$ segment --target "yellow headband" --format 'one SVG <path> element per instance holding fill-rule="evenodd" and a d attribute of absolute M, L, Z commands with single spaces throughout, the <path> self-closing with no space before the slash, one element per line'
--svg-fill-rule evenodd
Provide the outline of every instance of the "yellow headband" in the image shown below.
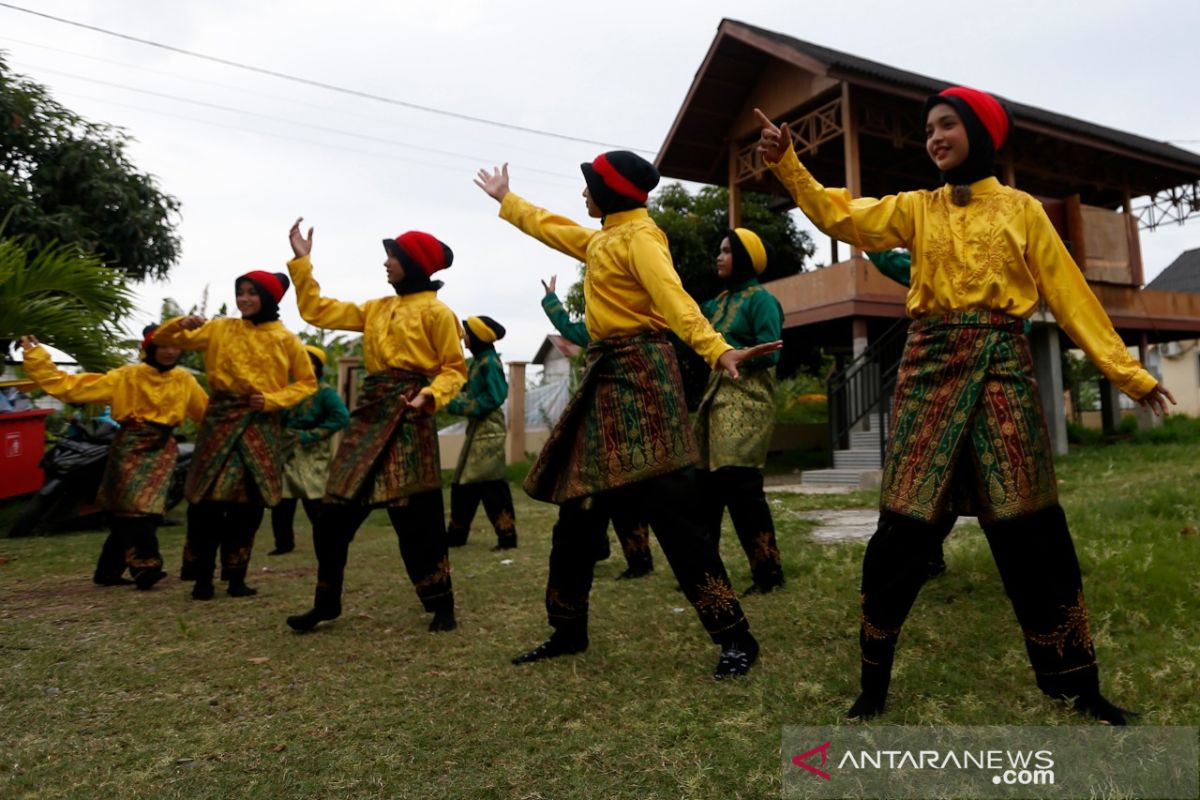
<path fill-rule="evenodd" d="M 496 340 L 496 333 L 485 323 L 478 317 L 473 316 L 466 319 L 466 327 L 474 334 L 477 339 L 486 344 L 493 344 Z"/>
<path fill-rule="evenodd" d="M 767 255 L 766 250 L 759 236 L 749 229 L 735 227 L 734 232 L 750 258 L 751 264 L 757 275 L 761 274 L 767 265 Z"/>
<path fill-rule="evenodd" d="M 323 366 L 327 364 L 327 355 L 324 350 L 314 345 L 305 345 L 305 350 L 318 360 Z"/>

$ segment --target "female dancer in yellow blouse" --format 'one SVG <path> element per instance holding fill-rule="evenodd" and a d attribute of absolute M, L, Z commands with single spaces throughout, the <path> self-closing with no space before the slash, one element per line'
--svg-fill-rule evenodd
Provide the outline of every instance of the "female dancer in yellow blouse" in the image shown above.
<path fill-rule="evenodd" d="M 26 375 L 52 396 L 69 403 L 111 403 L 113 418 L 122 425 L 111 446 L 99 494 L 100 505 L 112 515 L 111 532 L 103 546 L 93 580 L 100 585 L 128 584 L 122 576 L 127 566 L 138 589 L 147 591 L 165 575 L 155 532 L 166 509 L 166 497 L 178 455 L 173 431 L 186 417 L 201 422 L 209 399 L 190 372 L 174 368 L 181 350 L 151 343 L 155 326 L 146 327 L 142 344 L 142 363 L 124 366 L 103 374 L 89 373 L 70 375 L 58 369 L 34 336 L 21 336 Z"/>
<path fill-rule="evenodd" d="M 850 710 L 850 717 L 871 717 L 884 709 L 897 637 L 921 586 L 945 516 L 956 514 L 978 515 L 1021 627 L 1039 689 L 1053 697 L 1075 697 L 1075 708 L 1112 724 L 1124 724 L 1127 713 L 1102 697 L 1078 562 L 1056 489 L 1052 457 L 1022 321 L 1045 299 L 1061 327 L 1115 385 L 1144 406 L 1165 413 L 1172 395 L 1132 358 L 1035 198 L 999 183 L 993 175 L 995 156 L 1012 128 L 1008 110 L 991 95 L 963 87 L 952 87 L 925 101 L 927 150 L 945 183 L 939 190 L 906 192 L 882 198 L 853 198 L 846 189 L 826 189 L 798 162 L 786 124 L 781 130 L 756 109 L 762 128 L 759 151 L 806 216 L 823 232 L 872 252 L 902 246 L 912 251 L 913 270 L 906 305 L 912 324 L 902 361 L 892 412 L 892 436 L 884 466 L 880 522 L 863 559 L 861 640 L 861 694 Z"/>
<path fill-rule="evenodd" d="M 395 294 L 358 304 L 324 297 L 311 271 L 312 229 L 305 239 L 296 221 L 289 234 L 295 258 L 287 264 L 296 286 L 299 311 L 307 322 L 323 328 L 363 332 L 363 356 L 368 375 L 331 467 L 321 514 L 314 524 L 314 546 L 319 564 L 313 609 L 286 619 L 294 630 L 307 631 L 340 615 L 344 573 L 351 541 L 373 507 L 385 507 L 397 535 L 402 559 L 421 603 L 433 615 L 429 631 L 447 631 L 456 628 L 441 485 L 439 449 L 433 414 L 458 393 L 467 379 L 461 340 L 463 333 L 455 313 L 435 296 L 442 282 L 430 280 L 433 274 L 452 265 L 452 250 L 428 233 L 412 231 L 382 242 L 388 257 L 383 266 Z"/>
<path fill-rule="evenodd" d="M 251 271 L 235 280 L 237 306 L 243 317 L 208 320 L 196 315 L 167 320 L 155 333 L 155 344 L 204 351 L 206 377 L 213 396 L 196 444 L 185 492 L 190 504 L 187 552 L 195 558 L 187 571 L 196 578 L 192 598 L 203 601 L 213 598 L 213 566 L 219 544 L 224 552 L 222 576 L 228 580 L 228 595 L 236 597 L 253 596 L 257 591 L 244 583 L 255 536 L 265 508 L 277 504 L 282 495 L 279 411 L 294 405 L 318 390 L 308 355 L 298 337 L 278 322 L 278 304 L 289 284 L 286 274 Z"/>

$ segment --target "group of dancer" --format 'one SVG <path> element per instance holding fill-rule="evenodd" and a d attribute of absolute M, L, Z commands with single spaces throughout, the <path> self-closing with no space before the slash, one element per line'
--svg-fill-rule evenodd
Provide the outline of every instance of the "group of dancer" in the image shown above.
<path fill-rule="evenodd" d="M 311 517 L 318 573 L 312 609 L 286 619 L 299 632 L 340 616 L 349 545 L 372 508 L 385 508 L 398 537 L 402 559 L 434 632 L 457 627 L 448 548 L 464 544 L 481 501 L 502 549 L 518 545 L 512 498 L 504 473 L 504 371 L 494 348 L 505 328 L 487 315 L 460 319 L 437 297 L 439 273 L 454 262 L 449 246 L 416 230 L 383 241 L 390 294 L 361 304 L 324 297 L 312 271 L 312 228 L 304 236 L 298 219 L 291 229 L 288 274 L 251 271 L 235 281 L 240 319 L 175 318 L 146 331 L 141 363 L 101 375 L 64 375 L 30 337 L 24 337 L 27 373 L 52 394 L 73 402 L 111 401 L 120 429 L 101 493 L 114 521 L 96 579 L 109 582 L 127 566 L 140 590 L 163 577 L 155 536 L 175 451 L 172 429 L 187 416 L 202 422 L 185 493 L 190 504 L 186 559 L 197 599 L 212 598 L 216 552 L 233 597 L 255 592 L 244 582 L 253 538 L 266 507 L 272 507 L 277 553 L 292 549 L 291 521 L 298 497 Z M 1038 688 L 1105 722 L 1122 725 L 1130 714 L 1102 697 L 1077 557 L 1057 495 L 1052 458 L 1027 339 L 1027 317 L 1044 300 L 1060 325 L 1117 388 L 1160 415 L 1173 396 L 1132 358 L 1036 199 L 996 181 L 995 160 L 1013 124 L 1005 104 L 982 91 L 952 86 L 925 102 L 927 152 L 942 178 L 942 187 L 868 199 L 820 185 L 797 159 L 789 130 L 754 110 L 762 127 L 758 152 L 806 216 L 824 233 L 868 251 L 908 250 L 906 312 L 913 319 L 900 369 L 882 481 L 880 522 L 864 557 L 861 591 L 861 691 L 848 716 L 868 719 L 884 710 L 899 633 L 955 517 L 978 516 L 1021 627 Z M 783 321 L 780 305 L 759 281 L 770 251 L 753 231 L 734 226 L 720 243 L 714 266 L 725 290 L 701 308 L 683 289 L 663 234 L 645 208 L 660 175 L 651 163 L 628 151 L 612 151 L 582 165 L 586 211 L 599 230 L 548 212 L 511 191 L 507 166 L 480 170 L 474 183 L 500 204 L 500 218 L 584 265 L 584 322 L 571 323 L 549 282 L 542 307 L 564 336 L 586 349 L 583 377 L 523 484 L 531 498 L 556 504 L 545 601 L 551 636 L 512 660 L 519 665 L 582 652 L 589 647 L 588 613 L 595 563 L 608 548 L 607 527 L 613 521 L 633 578 L 652 570 L 646 530 L 653 531 L 681 588 L 719 652 L 716 679 L 746 675 L 760 652 L 717 548 L 726 508 L 754 575 L 749 592 L 768 593 L 784 585 L 782 560 L 761 476 L 774 418 L 775 371 Z M 278 320 L 278 305 L 293 283 L 301 317 L 319 328 L 361 332 L 367 377 L 331 460 L 327 438 L 347 422 L 335 392 L 315 393 L 324 353 L 309 351 Z M 444 408 L 468 418 L 466 442 L 452 481 L 449 526 L 445 523 L 434 412 Z M 709 364 L 713 374 L 697 411 L 689 415 L 669 330 Z M 203 350 L 211 398 L 175 364 L 181 350 Z"/>

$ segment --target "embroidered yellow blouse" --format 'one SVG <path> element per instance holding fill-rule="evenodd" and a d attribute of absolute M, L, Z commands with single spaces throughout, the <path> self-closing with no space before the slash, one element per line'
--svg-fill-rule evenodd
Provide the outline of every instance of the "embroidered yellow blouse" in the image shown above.
<path fill-rule="evenodd" d="M 197 422 L 202 421 L 209 399 L 194 377 L 184 369 L 176 368 L 162 372 L 145 363 L 120 367 L 105 373 L 68 374 L 58 369 L 45 349 L 38 347 L 25 353 L 24 368 L 26 375 L 52 396 L 69 403 L 111 403 L 111 416 L 120 423 L 135 420 L 176 427 L 187 417 Z"/>
<path fill-rule="evenodd" d="M 466 381 L 467 371 L 461 341 L 463 333 L 458 317 L 432 291 L 373 299 L 360 304 L 321 296 L 319 284 L 312 275 L 312 265 L 308 256 L 289 261 L 288 267 L 294 286 L 301 316 L 309 323 L 322 328 L 363 332 L 364 366 L 372 373 L 395 367 L 431 377 L 431 383 L 421 391 L 432 396 L 436 409 L 441 409 L 458 393 Z"/>
<path fill-rule="evenodd" d="M 154 340 L 156 344 L 203 351 L 207 381 L 211 390 L 245 396 L 261 392 L 265 398 L 264 411 L 276 411 L 294 405 L 317 391 L 317 382 L 307 353 L 298 337 L 278 321 L 265 322 L 258 325 L 240 318 L 217 318 L 192 331 L 186 330 L 179 325 L 182 318 L 174 318 L 163 323 L 155 332 Z M 289 376 L 295 381 L 289 384 Z"/>
<path fill-rule="evenodd" d="M 666 237 L 643 207 L 606 216 L 601 230 L 586 227 L 537 207 L 510 191 L 501 203 L 500 216 L 532 237 L 565 254 L 585 262 L 587 268 L 584 280 L 585 324 L 592 341 L 626 337 L 646 331 L 672 330 L 714 368 L 719 357 L 731 348 L 706 320 L 694 300 L 686 293 L 673 266 Z"/>
<path fill-rule="evenodd" d="M 949 185 L 933 191 L 920 190 L 879 198 L 854 198 L 843 188 L 825 188 L 807 171 L 790 148 L 777 164 L 768 164 L 809 219 L 824 233 L 872 252 L 906 246 L 912 253 L 912 279 L 906 302 L 907 314 L 915 318 L 951 311 L 992 310 L 1022 319 L 1031 315 L 1043 297 L 1062 328 L 1111 382 L 1131 397 L 1139 400 L 1158 383 L 1129 353 L 1051 223 L 1039 201 L 990 177 L 971 185 L 972 199 L 965 207 L 952 204 Z"/>

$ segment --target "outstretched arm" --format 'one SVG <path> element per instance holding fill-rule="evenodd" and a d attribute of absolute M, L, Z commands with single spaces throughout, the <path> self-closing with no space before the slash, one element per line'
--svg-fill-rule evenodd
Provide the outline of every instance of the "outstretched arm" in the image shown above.
<path fill-rule="evenodd" d="M 501 204 L 500 216 L 532 237 L 565 254 L 580 260 L 586 260 L 587 243 L 598 231 L 578 225 L 568 218 L 553 214 L 528 202 L 510 190 L 507 163 L 498 168 L 494 167 L 490 172 L 485 168 L 480 169 L 474 181 L 482 190 Z"/>
<path fill-rule="evenodd" d="M 49 394 L 65 402 L 83 404 L 112 401 L 113 381 L 109 373 L 84 373 L 72 375 L 58 369 L 45 349 L 41 347 L 35 335 L 18 337 L 24 352 L 23 368 L 27 376 Z"/>
<path fill-rule="evenodd" d="M 548 285 L 544 280 L 543 285 L 546 291 L 542 301 L 543 310 L 551 323 L 560 334 L 569 341 L 581 347 L 586 347 L 591 342 L 585 323 L 573 321 L 559 299 L 555 292 L 556 282 L 556 276 L 552 276 Z"/>
<path fill-rule="evenodd" d="M 798 160 L 794 151 L 788 125 L 777 126 L 756 107 L 755 113 L 762 126 L 758 150 L 768 166 L 785 187 L 802 212 L 825 234 L 870 251 L 884 250 L 896 247 L 910 247 L 915 234 L 911 196 L 905 193 L 879 198 L 855 198 L 845 188 L 827 188 L 818 182 Z"/>

